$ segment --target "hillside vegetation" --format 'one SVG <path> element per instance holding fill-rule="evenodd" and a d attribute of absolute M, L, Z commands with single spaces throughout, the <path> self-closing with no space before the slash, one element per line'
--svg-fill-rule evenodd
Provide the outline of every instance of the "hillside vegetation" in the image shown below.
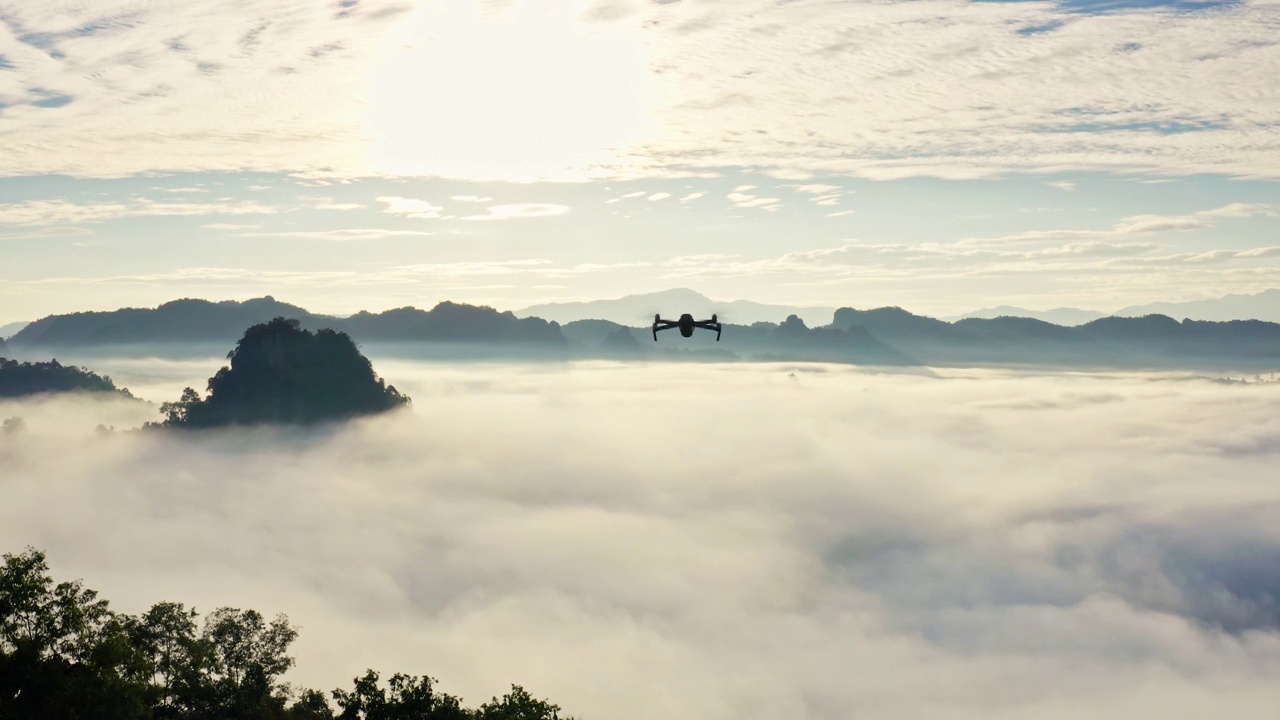
<path fill-rule="evenodd" d="M 44 552 L 30 548 L 21 554 L 5 554 L 0 569 L 0 719 L 16 720 L 560 720 L 559 707 L 533 697 L 520 686 L 471 710 L 463 706 L 461 698 L 439 691 L 434 678 L 397 673 L 384 680 L 372 669 L 354 678 L 351 688 L 327 692 L 292 688 L 283 677 L 296 663 L 288 653 L 299 632 L 283 614 L 269 620 L 256 610 L 221 606 L 203 616 L 180 602 L 159 602 L 138 616 L 114 612 L 107 601 L 78 581 L 54 583 Z"/>
<path fill-rule="evenodd" d="M 179 401 L 162 404 L 163 426 L 193 428 L 269 423 L 309 424 L 380 413 L 406 405 L 411 401 L 376 375 L 370 363 L 347 334 L 327 329 L 314 332 L 301 329 L 299 321 L 281 317 L 249 328 L 228 356 L 231 361 L 208 380 L 208 397 L 201 398 L 193 388 L 186 388 Z"/>
<path fill-rule="evenodd" d="M 99 375 L 85 368 L 62 365 L 56 359 L 45 362 L 21 362 L 0 357 L 0 398 L 14 398 L 46 393 L 58 393 L 78 391 L 121 394 L 127 397 L 133 397 L 127 389 L 117 388 L 109 376 Z"/>

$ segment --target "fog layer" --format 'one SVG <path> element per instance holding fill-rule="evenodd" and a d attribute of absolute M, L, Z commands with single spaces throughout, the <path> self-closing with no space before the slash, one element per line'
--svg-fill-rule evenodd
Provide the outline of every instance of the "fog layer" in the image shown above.
<path fill-rule="evenodd" d="M 431 365 L 373 359 L 380 375 L 414 398 L 411 410 L 318 430 L 96 434 L 98 422 L 127 428 L 153 418 L 154 406 L 69 398 L 0 403 L 0 417 L 24 416 L 25 431 L 0 436 L 0 549 L 43 548 L 58 579 L 82 578 L 122 611 L 139 611 L 159 599 L 287 613 L 301 628 L 293 682 L 323 689 L 344 685 L 366 668 L 437 676 L 445 690 L 477 703 L 517 682 L 582 718 L 690 719 L 799 718 L 1273 718 L 1280 699 L 1280 384 L 1232 385 L 1170 375 L 873 374 L 843 365 Z M 129 371 L 164 393 L 134 392 L 158 403 L 183 384 L 201 388 L 216 364 L 147 366 L 135 359 Z"/>

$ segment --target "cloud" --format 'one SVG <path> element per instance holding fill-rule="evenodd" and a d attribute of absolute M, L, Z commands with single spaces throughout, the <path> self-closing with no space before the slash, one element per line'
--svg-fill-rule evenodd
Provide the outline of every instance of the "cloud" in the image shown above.
<path fill-rule="evenodd" d="M 1045 183 L 1047 185 L 1064 191 L 1071 192 L 1076 189 L 1076 183 L 1068 181 L 1050 181 Z"/>
<path fill-rule="evenodd" d="M 367 207 L 362 203 L 346 203 L 337 201 L 332 198 L 307 198 L 311 203 L 308 207 L 316 210 L 347 211 L 361 209 Z M 390 212 L 390 209 L 384 211 Z"/>
<path fill-rule="evenodd" d="M 850 215 L 855 213 L 857 211 L 851 210 L 841 211 L 835 212 L 828 214 L 828 217 L 840 217 Z"/>
<path fill-rule="evenodd" d="M 1242 258 L 1271 257 L 1280 256 L 1280 246 L 1270 246 L 1236 252 L 1236 256 Z"/>
<path fill-rule="evenodd" d="M 203 228 L 218 230 L 235 231 L 258 229 L 263 226 L 259 223 L 212 223 L 202 225 Z"/>
<path fill-rule="evenodd" d="M 53 226 L 27 230 L 22 230 L 10 232 L 0 232 L 0 241 L 7 240 L 30 239 L 83 236 L 93 234 L 90 229 L 78 227 L 65 227 Z"/>
<path fill-rule="evenodd" d="M 326 240 L 333 241 L 354 241 L 377 240 L 398 237 L 418 237 L 435 235 L 430 232 L 385 229 L 381 228 L 351 228 L 319 231 L 240 232 L 243 237 L 273 237 Z"/>
<path fill-rule="evenodd" d="M 744 185 L 737 188 L 726 196 L 733 204 L 736 208 L 762 208 L 768 210 L 775 210 L 780 206 L 778 198 L 762 197 L 744 192 L 753 188 L 755 186 Z"/>
<path fill-rule="evenodd" d="M 791 187 L 797 192 L 818 195 L 830 195 L 836 191 L 842 190 L 841 186 L 825 184 L 816 183 L 812 184 L 805 184 L 787 185 L 783 187 Z"/>
<path fill-rule="evenodd" d="M 545 258 L 526 258 L 507 260 L 472 260 L 394 265 L 358 270 L 266 270 L 252 267 L 200 266 L 157 271 L 99 275 L 59 276 L 13 282 L 21 292 L 31 292 L 31 288 L 72 288 L 103 285 L 119 288 L 145 288 L 149 291 L 141 302 L 153 304 L 197 292 L 222 295 L 232 288 L 240 293 L 271 294 L 282 285 L 290 288 L 298 302 L 310 308 L 332 305 L 335 291 L 341 287 L 352 293 L 342 300 L 350 310 L 368 309 L 369 297 L 387 297 L 384 292 L 404 296 L 404 289 L 417 299 L 424 282 L 431 282 L 432 291 L 444 293 L 434 299 L 462 300 L 460 294 L 514 286 L 497 284 L 517 277 L 522 284 L 605 275 L 650 267 L 654 264 L 644 261 L 561 264 Z M 246 237 L 283 238 L 336 242 L 425 237 L 436 233 L 374 229 L 351 229 L 345 230 L 242 233 Z M 493 302 L 483 297 L 473 301 Z"/>
<path fill-rule="evenodd" d="M 247 0 L 243 4 L 193 3 L 163 11 L 118 0 L 90 4 L 58 1 L 8 11 L 9 31 L 0 36 L 5 75 L 6 171 L 16 175 L 70 174 L 112 177 L 158 171 L 279 171 L 506 178 L 675 177 L 737 167 L 776 177 L 987 177 L 1010 172 L 1126 171 L 1180 175 L 1207 173 L 1274 178 L 1280 165 L 1279 106 L 1269 93 L 1239 93 L 1227 79 L 1273 74 L 1280 64 L 1270 2 L 1218 3 L 1212 11 L 1084 13 L 1064 4 L 979 6 L 939 2 L 829 6 L 744 0 L 729 14 L 687 3 L 424 5 L 341 10 L 305 0 Z M 426 118 L 420 110 L 433 101 L 455 109 L 447 116 Z M 465 65 L 478 84 L 457 83 L 451 69 Z M 418 44 L 425 27 L 445 41 Z M 516 57 L 508 63 L 475 63 L 476 57 Z M 590 20 L 616 10 L 608 24 Z M 478 98 L 474 87 L 496 88 Z"/>
<path fill-rule="evenodd" d="M 472 203 L 487 202 L 493 199 L 490 197 L 485 197 L 474 195 L 456 195 L 451 197 L 451 199 L 458 202 L 465 202 Z"/>
<path fill-rule="evenodd" d="M 160 202 L 145 198 L 132 198 L 115 201 L 97 201 L 78 203 L 65 200 L 32 200 L 15 203 L 0 204 L 0 224 L 19 225 L 46 225 L 64 223 L 93 223 L 132 217 L 276 214 L 277 207 L 246 201 L 192 202 Z"/>
<path fill-rule="evenodd" d="M 1109 230 L 1062 230 L 1032 231 L 990 238 L 968 238 L 958 241 L 955 245 L 965 247 L 976 247 L 1044 243 L 1070 241 L 1119 239 L 1130 236 L 1168 232 L 1181 232 L 1208 229 L 1214 227 L 1213 218 L 1241 218 L 1275 214 L 1269 206 L 1243 203 L 1233 203 L 1228 205 L 1179 216 L 1167 216 L 1147 214 L 1128 217 L 1119 221 Z"/>
<path fill-rule="evenodd" d="M 521 203 L 491 206 L 487 208 L 487 214 L 464 216 L 460 219 L 466 220 L 479 221 L 547 217 L 560 215 L 568 212 L 570 208 L 564 205 L 541 203 Z"/>
<path fill-rule="evenodd" d="M 407 217 L 423 219 L 434 219 L 442 217 L 441 213 L 443 207 L 434 205 L 425 200 L 392 196 L 378 196 L 376 200 L 385 204 L 383 212 L 391 214 L 402 215 Z"/>
<path fill-rule="evenodd" d="M 704 192 L 692 192 L 679 199 L 680 204 L 691 202 L 702 197 L 707 193 Z"/>
<path fill-rule="evenodd" d="M 820 720 L 864 715 L 1004 718 L 1223 716 L 1264 718 L 1275 709 L 1274 668 L 1280 665 L 1279 592 L 1272 569 L 1280 556 L 1280 492 L 1271 481 L 1279 447 L 1275 385 L 1229 386 L 1183 376 L 939 371 L 938 377 L 811 364 L 799 365 L 583 365 L 568 373 L 510 365 L 417 365 L 367 349 L 379 374 L 415 399 L 411 412 L 316 431 L 248 430 L 185 436 L 93 435 L 99 421 L 125 428 L 158 415 L 154 409 L 63 399 L 0 403 L 0 417 L 23 416 L 29 431 L 20 441 L 0 435 L 0 546 L 45 548 L 57 579 L 81 578 L 119 609 L 137 613 L 159 599 L 283 612 L 302 628 L 290 681 L 320 689 L 345 686 L 365 668 L 430 674 L 473 705 L 518 683 L 579 717 L 626 716 L 638 720 Z M 199 387 L 225 358 L 180 361 L 101 361 L 97 368 L 164 401 L 183 383 Z"/>
<path fill-rule="evenodd" d="M 1232 203 L 1221 207 L 1196 213 L 1199 217 L 1217 217 L 1240 218 L 1259 216 L 1269 216 L 1273 217 L 1278 214 L 1271 205 L 1243 203 Z"/>
<path fill-rule="evenodd" d="M 658 201 L 666 199 L 671 197 L 671 193 L 662 192 L 658 193 L 655 193 L 646 198 L 650 201 Z"/>

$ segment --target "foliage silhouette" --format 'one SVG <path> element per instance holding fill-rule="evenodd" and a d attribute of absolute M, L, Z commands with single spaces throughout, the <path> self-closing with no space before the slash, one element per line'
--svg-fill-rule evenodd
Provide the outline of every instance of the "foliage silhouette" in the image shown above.
<path fill-rule="evenodd" d="M 20 397 L 38 394 L 79 391 L 117 393 L 132 398 L 132 394 L 126 389 L 117 388 L 109 376 L 102 376 L 83 368 L 62 365 L 55 359 L 45 362 L 21 362 L 0 357 L 0 397 Z"/>
<path fill-rule="evenodd" d="M 77 720 L 81 718 L 129 720 L 560 720 L 559 707 L 535 698 L 514 684 L 511 693 L 473 710 L 464 708 L 459 698 L 436 690 L 434 679 L 396 673 L 384 689 L 373 669 L 354 679 L 352 690 L 335 689 L 329 693 L 338 704 L 337 713 L 321 692 L 311 689 L 294 690 L 281 678 L 295 663 L 288 650 L 298 634 L 285 615 L 268 622 L 258 611 L 223 607 L 208 614 L 198 626 L 198 613 L 180 603 L 160 602 L 136 617 L 111 611 L 108 602 L 78 581 L 54 584 L 44 552 L 30 548 L 19 554 L 4 554 L 0 572 L 0 718 L 7 720 Z"/>
<path fill-rule="evenodd" d="M 193 388 L 186 388 L 178 401 L 161 404 L 164 426 L 197 428 L 242 424 L 277 423 L 308 424 L 384 412 L 407 404 L 411 401 L 375 375 L 370 362 L 345 333 L 324 329 L 314 332 L 301 329 L 299 320 L 280 318 L 250 327 L 228 356 L 231 364 L 220 369 L 208 382 L 209 397 L 202 399 Z"/>

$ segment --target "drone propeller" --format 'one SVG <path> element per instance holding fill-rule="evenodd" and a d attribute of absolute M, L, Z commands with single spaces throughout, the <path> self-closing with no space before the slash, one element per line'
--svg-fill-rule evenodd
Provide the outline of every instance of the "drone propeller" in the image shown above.
<path fill-rule="evenodd" d="M 665 320 L 677 320 L 680 315 L 690 311 L 677 306 L 638 312 L 634 316 L 636 320 L 642 320 L 646 322 L 652 322 L 654 315 L 660 316 Z M 714 314 L 719 316 L 722 323 L 724 320 L 725 312 L 721 310 L 699 310 L 691 313 L 696 320 L 707 320 Z"/>

